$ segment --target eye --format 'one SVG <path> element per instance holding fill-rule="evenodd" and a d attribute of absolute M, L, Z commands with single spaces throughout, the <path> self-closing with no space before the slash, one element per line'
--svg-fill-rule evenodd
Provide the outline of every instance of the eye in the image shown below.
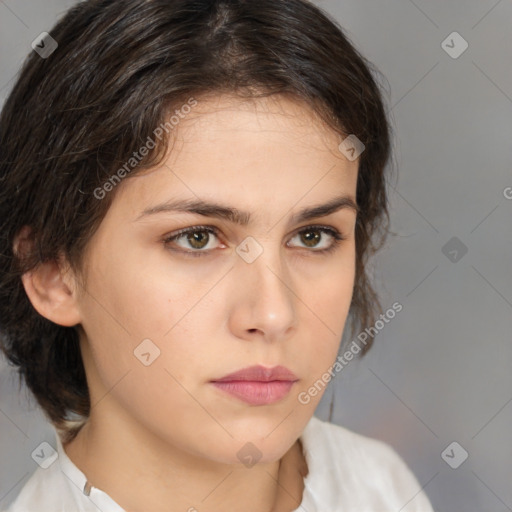
<path fill-rule="evenodd" d="M 168 236 L 163 241 L 166 246 L 174 244 L 178 245 L 181 249 L 170 249 L 175 251 L 184 253 L 191 256 L 203 256 L 212 252 L 214 247 L 211 246 L 212 237 L 218 238 L 219 234 L 219 230 L 213 227 L 205 226 L 193 226 L 195 227 L 186 228 Z M 301 248 L 312 249 L 310 252 L 323 253 L 334 251 L 341 241 L 346 239 L 339 231 L 331 227 L 323 226 L 308 226 L 295 234 L 292 239 L 298 237 L 301 243 L 306 245 Z M 328 235 L 327 245 L 324 241 L 320 249 L 316 248 L 326 235 Z M 180 245 L 181 242 L 186 245 Z"/>
<path fill-rule="evenodd" d="M 212 235 L 218 238 L 218 230 L 215 228 L 203 226 L 194 226 L 194 227 L 182 229 L 175 234 L 171 235 L 164 240 L 165 245 L 183 240 L 187 246 L 179 246 L 186 250 L 178 252 L 184 252 L 193 256 L 201 256 L 205 253 L 210 252 L 213 248 L 209 244 Z M 196 249 L 190 252 L 189 248 Z M 204 250 L 206 248 L 209 250 Z"/>
<path fill-rule="evenodd" d="M 305 229 L 301 229 L 292 239 L 299 236 L 300 241 L 306 245 L 306 248 L 316 248 L 311 252 L 324 253 L 334 251 L 341 241 L 346 239 L 339 231 L 333 228 L 325 226 L 309 226 Z M 318 249 L 317 247 L 320 241 L 325 238 L 326 233 L 331 241 L 327 240 L 327 246 L 324 241 L 323 247 Z"/>

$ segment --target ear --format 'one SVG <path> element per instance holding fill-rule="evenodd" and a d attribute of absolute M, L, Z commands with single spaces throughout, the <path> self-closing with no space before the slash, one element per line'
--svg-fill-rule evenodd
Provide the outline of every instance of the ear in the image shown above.
<path fill-rule="evenodd" d="M 41 262 L 36 268 L 22 275 L 21 279 L 27 295 L 35 310 L 41 315 L 56 324 L 70 327 L 79 324 L 81 320 L 77 300 L 77 284 L 74 276 L 64 258 L 60 256 L 58 261 Z M 33 244 L 30 235 L 31 230 L 29 226 L 24 226 L 14 240 L 13 249 L 15 253 L 20 254 L 30 250 Z"/>

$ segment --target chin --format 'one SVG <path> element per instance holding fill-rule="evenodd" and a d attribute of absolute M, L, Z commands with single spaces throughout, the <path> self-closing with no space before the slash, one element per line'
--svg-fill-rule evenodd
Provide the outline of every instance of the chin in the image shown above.
<path fill-rule="evenodd" d="M 219 447 L 219 451 L 214 454 L 208 454 L 218 462 L 232 465 L 240 465 L 249 468 L 256 464 L 265 464 L 274 462 L 282 458 L 296 440 L 292 438 L 277 437 L 273 439 L 268 438 L 262 441 L 244 441 L 230 440 L 229 446 Z"/>
<path fill-rule="evenodd" d="M 258 462 L 272 462 L 281 458 L 290 448 L 300 436 L 309 418 L 297 418 L 293 413 L 289 416 L 289 411 L 286 411 L 278 415 L 271 415 L 266 418 L 258 420 L 254 418 L 242 421 L 238 425 L 231 427 L 230 432 L 234 438 L 230 442 L 236 451 L 238 456 L 243 456 L 245 452 L 251 455 L 251 450 L 260 458 Z M 239 463 L 240 459 L 236 458 L 229 463 Z M 237 453 L 241 450 L 241 454 Z"/>

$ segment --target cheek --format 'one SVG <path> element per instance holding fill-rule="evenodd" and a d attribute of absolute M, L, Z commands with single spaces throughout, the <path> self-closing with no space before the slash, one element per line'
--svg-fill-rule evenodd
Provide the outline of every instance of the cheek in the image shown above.
<path fill-rule="evenodd" d="M 151 252 L 141 256 L 135 249 L 123 251 L 128 255 L 122 259 L 113 254 L 107 254 L 97 262 L 89 278 L 84 315 L 86 319 L 94 319 L 93 328 L 100 322 L 103 332 L 109 328 L 116 336 L 121 335 L 134 342 L 148 338 L 164 336 L 185 313 L 186 308 L 192 307 L 194 285 L 186 280 L 166 269 L 159 259 L 151 258 Z"/>
<path fill-rule="evenodd" d="M 173 272 L 173 268 L 158 259 L 148 260 L 143 264 L 132 253 L 131 257 L 110 265 L 107 260 L 91 274 L 85 301 L 82 305 L 83 325 L 91 346 L 95 365 L 105 386 L 111 386 L 127 371 L 142 371 L 139 378 L 147 382 L 158 379 L 170 380 L 168 369 L 181 382 L 188 383 L 193 370 L 202 365 L 203 369 L 211 365 L 213 347 L 208 342 L 212 336 L 212 323 L 215 318 L 222 318 L 226 311 L 220 309 L 223 300 L 214 300 L 207 294 L 219 277 L 179 272 Z M 151 370 L 146 370 L 143 362 L 150 362 Z"/>
<path fill-rule="evenodd" d="M 352 244 L 344 249 L 344 256 L 338 259 L 326 268 L 324 273 L 316 278 L 316 287 L 311 283 L 304 287 L 300 295 L 306 305 L 303 310 L 304 317 L 301 324 L 304 331 L 308 333 L 304 342 L 308 356 L 303 359 L 308 365 L 308 372 L 310 379 L 314 380 L 319 378 L 332 364 L 336 357 L 341 341 L 348 315 L 353 294 L 355 273 L 355 251 Z"/>
<path fill-rule="evenodd" d="M 300 297 L 304 297 L 304 302 L 310 309 L 313 316 L 324 325 L 324 332 L 336 335 L 341 337 L 342 329 L 349 309 L 353 294 L 355 274 L 355 249 L 353 243 L 341 242 L 347 244 L 339 249 L 339 255 L 333 258 L 328 264 L 318 265 L 314 274 L 310 274 L 305 278 L 300 280 L 301 286 Z"/>

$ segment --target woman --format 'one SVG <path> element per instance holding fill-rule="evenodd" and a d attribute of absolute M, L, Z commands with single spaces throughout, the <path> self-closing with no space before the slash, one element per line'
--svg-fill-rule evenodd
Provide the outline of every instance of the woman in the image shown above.
<path fill-rule="evenodd" d="M 194 511 L 432 511 L 429 502 L 411 471 L 389 445 L 312 417 L 324 390 L 317 382 L 334 374 L 342 333 L 349 315 L 353 332 L 372 324 L 379 304 L 366 274 L 365 261 L 385 238 L 388 213 L 384 171 L 390 155 L 389 128 L 379 90 L 366 63 L 332 20 L 310 3 L 300 0 L 126 0 L 104 1 L 79 2 L 35 47 L 4 107 L 0 121 L 2 242 L 0 314 L 3 350 L 22 375 L 56 429 L 56 446 L 39 445 L 32 456 L 40 466 L 8 510 Z M 363 355 L 371 347 L 371 340 L 360 348 Z"/>

